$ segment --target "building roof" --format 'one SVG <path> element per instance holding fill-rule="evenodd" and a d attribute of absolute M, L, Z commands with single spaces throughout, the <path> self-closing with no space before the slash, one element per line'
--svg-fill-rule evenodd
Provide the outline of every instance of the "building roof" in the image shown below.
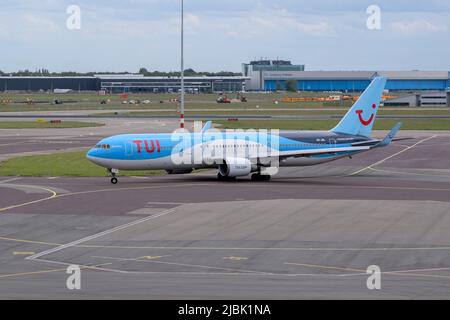
<path fill-rule="evenodd" d="M 92 76 L 0 76 L 0 79 L 96 79 L 96 77 Z"/>
<path fill-rule="evenodd" d="M 335 80 L 358 79 L 369 80 L 375 75 L 375 71 L 290 71 L 269 71 L 264 73 L 264 77 L 269 80 L 284 79 L 287 77 L 293 78 L 299 80 L 328 80 L 332 79 Z"/>
<path fill-rule="evenodd" d="M 112 80 L 174 80 L 178 80 L 181 78 L 178 76 L 154 76 L 132 75 L 97 75 L 93 76 L 0 76 L 0 79 L 58 79 L 89 79 Z M 249 77 L 239 76 L 185 76 L 184 79 L 189 80 L 244 80 L 249 79 Z"/>
<path fill-rule="evenodd" d="M 379 71 L 378 74 L 394 80 L 396 79 L 400 80 L 404 79 L 409 80 L 407 79 L 421 80 L 419 79 L 425 80 L 429 79 L 435 80 L 439 79 L 440 80 L 445 80 L 449 79 L 449 71 L 422 71 L 414 70 L 412 71 Z"/>
<path fill-rule="evenodd" d="M 449 71 L 283 71 L 279 71 L 268 71 L 264 72 L 264 78 L 268 80 L 279 80 L 289 78 L 300 80 L 370 80 L 377 75 L 386 77 L 391 80 L 449 80 Z"/>

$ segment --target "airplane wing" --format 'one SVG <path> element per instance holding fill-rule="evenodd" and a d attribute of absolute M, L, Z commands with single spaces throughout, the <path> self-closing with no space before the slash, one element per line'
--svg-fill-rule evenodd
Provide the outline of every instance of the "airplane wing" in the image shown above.
<path fill-rule="evenodd" d="M 354 146 L 374 146 L 381 142 L 382 141 L 378 139 L 374 139 L 372 140 L 364 141 L 352 143 L 351 145 Z"/>
<path fill-rule="evenodd" d="M 417 138 L 409 137 L 405 137 L 403 138 L 396 138 L 392 139 L 392 141 L 396 141 L 411 140 L 415 139 Z"/>
<path fill-rule="evenodd" d="M 278 154 L 280 158 L 294 157 L 300 157 L 314 155 L 327 154 L 331 154 L 339 152 L 347 152 L 351 151 L 352 152 L 356 152 L 368 150 L 370 149 L 370 146 L 354 146 L 356 147 L 351 146 L 353 147 L 328 148 L 308 149 L 298 150 L 286 151 L 282 151 L 278 152 Z M 276 153 L 275 156 L 277 155 Z"/>
<path fill-rule="evenodd" d="M 252 159 L 268 158 L 277 157 L 281 158 L 300 157 L 306 157 L 314 155 L 327 154 L 334 154 L 338 152 L 358 152 L 370 150 L 371 146 L 360 146 L 358 147 L 322 148 L 312 149 L 307 149 L 287 151 L 275 151 L 267 152 L 267 150 L 258 152 L 257 156 L 249 157 Z M 219 162 L 223 161 L 223 157 L 213 157 L 209 159 L 215 162 Z"/>

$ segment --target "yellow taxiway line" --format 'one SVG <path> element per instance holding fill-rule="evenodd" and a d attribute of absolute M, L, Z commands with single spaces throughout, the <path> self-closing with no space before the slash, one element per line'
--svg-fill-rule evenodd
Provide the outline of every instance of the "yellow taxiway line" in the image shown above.
<path fill-rule="evenodd" d="M 51 195 L 47 197 L 27 202 L 19 204 L 9 206 L 2 208 L 0 208 L 0 212 L 28 205 L 41 202 L 44 201 L 57 197 L 57 192 L 49 188 L 39 186 L 31 185 L 18 184 L 14 184 L 14 186 L 20 186 L 37 189 L 46 191 L 50 193 Z M 3 186 L 13 185 L 11 184 L 10 184 L 0 183 L 0 186 L 5 185 Z"/>

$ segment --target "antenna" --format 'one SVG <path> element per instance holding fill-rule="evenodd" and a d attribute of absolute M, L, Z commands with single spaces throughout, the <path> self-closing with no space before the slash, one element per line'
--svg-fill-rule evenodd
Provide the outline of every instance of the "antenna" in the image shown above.
<path fill-rule="evenodd" d="M 184 128 L 184 106 L 185 102 L 184 95 L 184 5 L 183 0 L 181 0 L 181 53 L 181 88 L 180 109 L 180 128 Z"/>

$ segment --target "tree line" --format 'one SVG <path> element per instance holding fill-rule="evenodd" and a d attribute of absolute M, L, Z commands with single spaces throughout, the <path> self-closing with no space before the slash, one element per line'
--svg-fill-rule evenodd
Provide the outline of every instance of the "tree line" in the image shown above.
<path fill-rule="evenodd" d="M 78 72 L 74 71 L 52 72 L 46 69 L 38 69 L 34 71 L 31 71 L 27 69 L 23 70 L 19 70 L 15 72 L 4 72 L 0 70 L 0 76 L 40 76 L 44 77 L 49 76 L 93 76 L 97 74 L 111 74 L 118 75 L 122 74 L 127 75 L 134 74 L 126 71 L 122 72 Z M 232 72 L 228 71 L 212 72 L 198 72 L 192 69 L 193 68 L 189 68 L 184 71 L 184 76 L 241 76 L 241 73 Z M 160 71 L 149 71 L 145 68 L 140 68 L 138 73 L 147 76 L 171 76 L 175 77 L 180 76 L 180 71 L 172 71 L 168 72 Z"/>

